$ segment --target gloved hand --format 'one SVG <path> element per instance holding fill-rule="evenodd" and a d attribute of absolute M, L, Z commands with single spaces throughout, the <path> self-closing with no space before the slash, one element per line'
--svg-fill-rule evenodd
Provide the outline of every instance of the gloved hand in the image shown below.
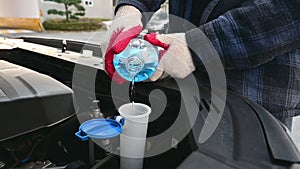
<path fill-rule="evenodd" d="M 108 31 L 108 35 L 105 39 L 101 44 L 102 52 L 103 50 L 105 54 L 104 61 L 104 68 L 110 78 L 117 83 L 121 84 L 125 82 L 126 81 L 122 78 L 120 76 L 116 71 L 115 73 L 115 69 L 113 65 L 113 59 L 115 54 L 118 54 L 122 52 L 126 47 L 129 43 L 131 39 L 135 38 L 139 35 L 142 30 L 142 23 L 141 21 L 142 15 L 139 10 L 132 6 L 126 5 L 125 6 L 121 6 L 118 10 L 115 16 L 111 26 Z"/>
<path fill-rule="evenodd" d="M 151 81 L 155 81 L 162 77 L 162 75 L 166 73 L 170 75 L 171 77 L 180 78 L 184 78 L 195 70 L 195 66 L 193 62 L 192 57 L 188 48 L 184 33 L 167 34 L 163 35 L 164 34 L 158 35 L 160 34 L 151 33 L 153 34 L 148 34 L 144 36 L 144 39 L 151 43 L 151 44 L 162 47 L 164 50 L 159 51 L 159 61 L 160 59 L 156 72 L 148 79 Z"/>

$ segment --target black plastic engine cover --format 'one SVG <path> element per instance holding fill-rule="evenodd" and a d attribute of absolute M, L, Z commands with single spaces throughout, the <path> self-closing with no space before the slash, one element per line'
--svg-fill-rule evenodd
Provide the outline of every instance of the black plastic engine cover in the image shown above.
<path fill-rule="evenodd" d="M 296 147 L 287 132 L 285 127 L 274 117 L 270 113 L 260 106 L 244 97 L 230 91 L 227 92 L 225 103 L 225 108 L 218 124 L 212 135 L 204 142 L 199 141 L 200 135 L 203 131 L 205 124 L 212 122 L 207 119 L 209 113 L 210 105 L 212 105 L 211 98 L 211 92 L 208 86 L 199 86 L 199 91 L 201 95 L 199 111 L 194 123 L 180 126 L 172 137 L 176 138 L 179 132 L 186 131 L 185 127 L 191 127 L 190 142 L 193 152 L 187 156 L 185 160 L 176 168 L 181 169 L 197 169 L 201 168 L 208 169 L 222 168 L 226 169 L 233 168 L 254 169 L 267 168 L 271 169 L 288 168 L 300 162 L 300 155 Z M 138 99 L 144 101 L 148 96 L 150 91 L 158 88 L 164 91 L 168 99 L 168 103 L 163 114 L 158 120 L 150 123 L 148 133 L 153 134 L 156 128 L 160 129 L 169 127 L 166 122 L 161 120 L 167 115 L 167 119 L 171 119 L 175 115 L 179 108 L 181 95 L 178 86 L 170 79 L 160 83 L 156 83 L 156 88 L 150 84 L 142 84 L 136 86 Z M 148 167 L 147 165 L 154 165 L 150 162 L 146 161 L 146 168 L 156 168 L 152 166 Z M 163 102 L 163 98 L 155 98 L 157 102 Z M 154 115 L 156 111 L 154 108 L 150 116 Z M 169 161 L 164 161 L 164 163 L 169 163 Z M 186 121 L 188 124 L 191 119 Z M 171 158 L 176 158 L 177 155 Z"/>
<path fill-rule="evenodd" d="M 0 141 L 4 140 L 45 127 L 51 126 L 70 117 L 75 114 L 73 103 L 73 93 L 71 89 L 50 77 L 20 66 L 10 63 L 6 61 L 0 60 L 0 137 Z"/>

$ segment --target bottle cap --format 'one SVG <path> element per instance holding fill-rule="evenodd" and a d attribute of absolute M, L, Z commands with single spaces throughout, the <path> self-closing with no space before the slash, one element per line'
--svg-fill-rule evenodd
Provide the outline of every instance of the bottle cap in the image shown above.
<path fill-rule="evenodd" d="M 107 119 L 102 118 L 98 119 L 95 119 L 89 120 L 81 124 L 79 128 L 79 131 L 76 133 L 75 134 L 80 140 L 85 141 L 91 138 L 98 139 L 105 139 L 112 138 L 121 134 L 123 130 L 122 124 L 114 120 L 110 119 Z"/>

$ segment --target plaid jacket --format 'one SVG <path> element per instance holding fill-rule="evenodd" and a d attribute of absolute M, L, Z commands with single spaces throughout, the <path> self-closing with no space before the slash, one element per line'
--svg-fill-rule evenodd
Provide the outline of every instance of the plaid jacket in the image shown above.
<path fill-rule="evenodd" d="M 186 36 L 188 45 L 201 44 L 201 39 L 197 38 L 197 33 L 200 29 L 210 40 L 219 54 L 225 70 L 228 89 L 237 92 L 262 106 L 278 118 L 283 118 L 300 115 L 300 10 L 300 0 L 211 0 L 203 12 L 198 28 L 187 31 Z M 170 13 L 189 20 L 193 0 L 170 0 Z M 145 12 L 152 11 L 156 11 L 165 0 L 119 0 L 119 5 L 128 4 L 132 5 Z M 194 61 L 197 66 L 197 71 L 205 71 L 202 62 L 196 55 L 201 56 L 201 49 L 199 52 L 194 54 Z"/>

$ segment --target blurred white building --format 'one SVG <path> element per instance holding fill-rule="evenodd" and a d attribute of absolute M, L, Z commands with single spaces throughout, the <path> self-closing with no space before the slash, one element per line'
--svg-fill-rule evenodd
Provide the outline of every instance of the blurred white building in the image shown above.
<path fill-rule="evenodd" d="M 114 14 L 114 10 L 117 0 L 82 0 L 82 5 L 85 9 L 85 16 L 83 17 L 92 18 L 99 18 L 112 19 Z M 60 18 L 64 18 L 63 16 L 53 15 L 48 15 L 47 11 L 50 9 L 64 10 L 64 6 L 63 4 L 59 4 L 55 2 L 52 1 L 54 0 L 39 0 L 40 2 L 40 8 L 42 12 L 43 18 L 43 20 L 47 19 Z"/>

